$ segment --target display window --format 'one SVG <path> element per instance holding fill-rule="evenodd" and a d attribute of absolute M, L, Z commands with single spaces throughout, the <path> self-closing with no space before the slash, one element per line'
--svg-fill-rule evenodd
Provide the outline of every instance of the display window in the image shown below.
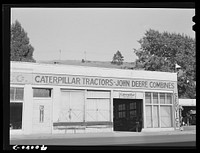
<path fill-rule="evenodd" d="M 22 116 L 23 108 L 24 92 L 24 88 L 20 87 L 11 87 L 10 90 L 10 128 L 11 130 L 16 129 L 22 129 Z"/>
<path fill-rule="evenodd" d="M 151 92 L 146 92 L 145 95 L 145 100 L 146 118 L 146 127 L 149 128 L 157 128 L 161 127 L 162 128 L 169 127 L 173 127 L 172 112 L 172 93 L 163 93 L 155 92 L 149 93 Z M 151 102 L 152 100 L 152 104 Z"/>

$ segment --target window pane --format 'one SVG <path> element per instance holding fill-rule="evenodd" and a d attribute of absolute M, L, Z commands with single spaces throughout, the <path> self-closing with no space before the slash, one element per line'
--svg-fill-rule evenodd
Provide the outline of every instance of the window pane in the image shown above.
<path fill-rule="evenodd" d="M 165 104 L 165 93 L 160 93 L 160 104 Z"/>
<path fill-rule="evenodd" d="M 16 88 L 15 100 L 23 100 L 24 90 L 23 88 Z"/>
<path fill-rule="evenodd" d="M 172 127 L 172 107 L 170 106 L 160 106 L 161 120 L 161 127 Z"/>
<path fill-rule="evenodd" d="M 122 110 L 121 107 L 123 105 L 120 105 L 122 104 L 118 105 L 118 110 L 121 111 Z"/>
<path fill-rule="evenodd" d="M 134 102 L 135 103 L 130 103 L 130 109 L 136 109 L 136 103 Z"/>
<path fill-rule="evenodd" d="M 158 104 L 158 93 L 153 93 L 153 102 L 154 104 Z"/>
<path fill-rule="evenodd" d="M 122 117 L 125 118 L 126 116 L 126 112 L 123 111 L 122 113 Z"/>
<path fill-rule="evenodd" d="M 119 118 L 123 118 L 122 113 L 123 112 L 119 112 Z"/>
<path fill-rule="evenodd" d="M 153 123 L 154 127 L 159 127 L 159 118 L 158 113 L 159 115 L 158 106 L 153 106 L 153 110 L 154 108 L 153 113 Z"/>
<path fill-rule="evenodd" d="M 33 89 L 33 97 L 51 97 L 51 89 Z"/>
<path fill-rule="evenodd" d="M 146 124 L 148 128 L 151 128 L 152 126 L 152 106 L 146 106 Z"/>
<path fill-rule="evenodd" d="M 130 109 L 133 109 L 133 103 L 130 103 Z"/>
<path fill-rule="evenodd" d="M 127 109 L 125 108 L 125 104 L 122 105 L 122 110 L 123 110 Z"/>
<path fill-rule="evenodd" d="M 147 92 L 145 94 L 145 102 L 146 104 L 150 104 L 151 102 L 151 93 Z"/>
<path fill-rule="evenodd" d="M 132 118 L 136 117 L 136 110 L 132 110 L 131 112 L 130 110 L 130 119 L 134 119 Z"/>
<path fill-rule="evenodd" d="M 10 89 L 10 100 L 14 100 L 14 88 L 12 86 Z"/>
<path fill-rule="evenodd" d="M 166 104 L 172 104 L 172 94 L 167 93 L 169 94 L 167 94 L 167 99 Z"/>

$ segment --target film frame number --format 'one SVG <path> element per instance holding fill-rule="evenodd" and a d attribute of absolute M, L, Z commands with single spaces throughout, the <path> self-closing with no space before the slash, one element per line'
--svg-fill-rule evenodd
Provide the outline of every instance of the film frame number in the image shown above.
<path fill-rule="evenodd" d="M 43 146 L 35 145 L 26 145 L 28 146 L 24 145 L 15 145 L 11 148 L 13 148 L 13 150 L 35 150 L 33 149 L 39 150 L 37 149 L 43 150 L 47 150 L 47 146 L 41 145 Z"/>

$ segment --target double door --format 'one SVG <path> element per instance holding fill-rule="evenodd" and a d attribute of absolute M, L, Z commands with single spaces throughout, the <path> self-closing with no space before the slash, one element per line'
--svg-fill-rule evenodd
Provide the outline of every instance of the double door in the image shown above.
<path fill-rule="evenodd" d="M 142 99 L 114 99 L 113 102 L 114 107 L 113 111 L 114 109 L 113 115 L 114 113 L 114 120 L 113 118 L 114 124 L 114 131 L 140 131 L 143 125 L 142 107 Z"/>
<path fill-rule="evenodd" d="M 61 94 L 61 103 L 60 108 L 59 121 L 62 122 L 83 122 L 84 118 L 84 92 L 82 91 L 62 91 Z"/>

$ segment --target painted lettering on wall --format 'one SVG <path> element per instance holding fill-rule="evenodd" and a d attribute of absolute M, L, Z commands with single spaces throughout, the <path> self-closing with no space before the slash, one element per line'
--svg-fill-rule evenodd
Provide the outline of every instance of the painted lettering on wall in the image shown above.
<path fill-rule="evenodd" d="M 133 89 L 131 88 L 151 89 L 161 89 L 174 90 L 175 88 L 175 82 L 167 81 L 156 81 L 145 79 L 128 79 L 120 78 L 100 77 L 83 76 L 65 75 L 56 75 L 52 74 L 50 75 L 44 74 L 40 74 L 32 73 L 34 74 L 28 73 L 21 73 L 15 72 L 17 73 L 11 73 L 10 81 L 11 83 L 26 84 L 42 84 L 57 85 L 72 86 L 89 87 L 116 88 Z"/>
<path fill-rule="evenodd" d="M 179 119 L 179 109 L 178 98 L 178 94 L 176 93 L 174 93 L 174 102 L 175 116 L 175 126 L 178 130 L 179 126 L 179 122 L 180 124 Z"/>
<path fill-rule="evenodd" d="M 116 87 L 125 88 L 142 88 L 161 89 L 174 89 L 175 86 L 173 82 L 163 81 L 154 81 L 135 79 L 128 79 L 108 78 L 99 77 L 79 76 L 67 76 L 59 75 L 61 76 L 51 75 L 46 75 L 34 74 L 33 79 L 34 79 L 33 82 L 35 84 L 44 84 L 63 85 L 81 86 L 96 87 L 111 87 L 118 88 Z"/>

